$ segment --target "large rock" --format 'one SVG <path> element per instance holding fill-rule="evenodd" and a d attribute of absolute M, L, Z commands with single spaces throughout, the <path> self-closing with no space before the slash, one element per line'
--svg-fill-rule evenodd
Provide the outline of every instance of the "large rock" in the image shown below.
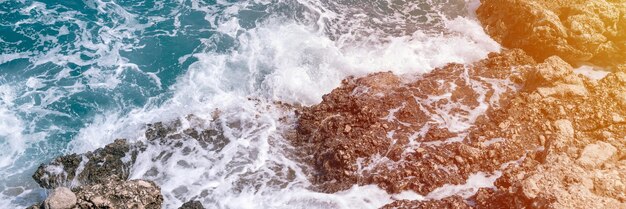
<path fill-rule="evenodd" d="M 596 167 L 600 166 L 605 162 L 611 158 L 617 153 L 617 149 L 609 143 L 604 142 L 599 142 L 588 145 L 584 148 L 578 161 L 582 165 L 588 167 Z"/>
<path fill-rule="evenodd" d="M 296 137 L 291 137 L 293 142 L 305 153 L 313 156 L 312 163 L 318 172 L 314 174 L 313 181 L 319 183 L 322 191 L 336 191 L 348 188 L 354 184 L 376 184 L 390 192 L 398 192 L 409 189 L 424 195 L 445 184 L 463 184 L 471 174 L 481 171 L 492 172 L 503 163 L 517 159 L 525 151 L 517 145 L 501 146 L 494 137 L 474 135 L 470 134 L 473 124 L 491 108 L 505 105 L 512 94 L 518 90 L 516 82 L 531 68 L 514 68 L 514 66 L 536 66 L 535 62 L 518 49 L 498 54 L 491 54 L 489 58 L 469 66 L 451 64 L 420 76 L 416 81 L 405 80 L 390 73 L 378 73 L 357 79 L 351 78 L 344 80 L 343 85 L 323 97 L 323 101 L 319 104 L 302 110 L 298 124 Z M 493 152 L 483 148 L 484 144 L 501 147 Z"/>
<path fill-rule="evenodd" d="M 82 186 L 76 189 L 76 193 L 78 198 L 77 205 L 78 208 L 135 208 L 156 209 L 160 209 L 163 199 L 159 187 L 152 182 L 143 180 L 133 180 L 129 181 L 108 181 L 103 184 L 97 184 L 85 186 Z"/>
<path fill-rule="evenodd" d="M 577 65 L 585 62 L 603 66 L 613 67 L 615 70 L 626 69 L 626 22 L 626 2 L 609 0 L 560 0 L 556 1 L 548 0 L 482 0 L 477 12 L 478 17 L 484 26 L 487 33 L 491 35 L 494 39 L 506 47 L 523 49 L 532 56 L 540 61 L 554 55 L 560 56 L 570 63 Z"/>
<path fill-rule="evenodd" d="M 402 200 L 393 202 L 382 207 L 381 209 L 421 209 L 425 208 L 444 209 L 471 209 L 472 207 L 462 198 L 458 196 L 454 196 L 438 200 L 416 201 L 412 201 Z"/>
<path fill-rule="evenodd" d="M 144 150 L 146 144 L 142 142 L 133 143 L 129 143 L 124 139 L 117 139 L 114 142 L 96 150 L 81 154 L 71 154 L 58 157 L 53 160 L 49 163 L 40 165 L 32 177 L 41 187 L 50 189 L 62 186 L 69 187 L 76 187 L 82 185 L 95 184 L 99 184 L 112 179 L 123 180 L 127 180 L 131 166 L 134 164 L 138 154 Z M 162 145 L 175 147 L 180 145 L 180 140 L 184 138 L 192 140 L 196 140 L 204 147 L 209 147 L 217 151 L 221 150 L 229 141 L 219 129 L 182 128 L 180 119 L 168 122 L 159 122 L 152 124 L 147 124 L 145 135 L 148 143 L 153 143 Z M 206 123 L 193 115 L 189 115 L 185 119 L 196 126 Z"/>
<path fill-rule="evenodd" d="M 54 189 L 44 202 L 44 208 L 47 209 L 69 209 L 73 207 L 74 207 L 77 202 L 77 198 L 76 196 L 69 188 L 65 187 L 60 187 L 55 189 Z"/>
<path fill-rule="evenodd" d="M 183 204 L 179 209 L 204 209 L 204 207 L 201 202 L 196 200 L 197 201 L 189 201 Z"/>
<path fill-rule="evenodd" d="M 387 73 L 379 73 L 356 79 L 346 79 L 343 85 L 324 97 L 322 103 L 301 110 L 296 135 L 290 138 L 305 156 L 312 156 L 308 162 L 316 169 L 311 178 L 321 191 L 333 192 L 348 188 L 354 184 L 375 184 L 391 193 L 412 190 L 430 199 L 423 201 L 396 201 L 387 208 L 428 208 L 447 207 L 452 203 L 459 207 L 468 202 L 475 202 L 475 208 L 623 208 L 626 171 L 622 153 L 626 150 L 626 106 L 622 105 L 620 96 L 626 89 L 626 80 L 622 73 L 612 73 L 597 81 L 575 74 L 571 66 L 558 57 L 551 57 L 537 65 L 520 51 L 505 51 L 469 66 L 449 65 L 409 80 Z M 501 175 L 493 185 L 498 189 L 482 188 L 469 200 L 456 201 L 445 197 L 463 194 L 465 198 L 473 190 L 460 186 L 476 184 L 468 177 L 478 172 Z M 554 90 L 561 93 L 545 94 L 545 89 L 553 89 L 562 85 L 576 86 L 577 91 Z M 434 197 L 432 191 L 446 189 L 446 195 Z M 599 156 L 598 149 L 610 151 Z M 582 162 L 593 162 L 594 166 L 586 166 Z"/>
<path fill-rule="evenodd" d="M 62 186 L 72 187 L 85 184 L 102 183 L 106 180 L 115 179 L 124 180 L 128 178 L 129 169 L 136 159 L 137 150 L 125 140 L 118 139 L 113 143 L 92 152 L 88 152 L 84 154 L 72 154 L 59 157 L 48 164 L 42 164 L 37 170 L 33 176 L 35 180 L 41 187 L 50 189 Z"/>
<path fill-rule="evenodd" d="M 143 180 L 135 180 L 123 181 L 116 179 L 101 180 L 102 183 L 86 185 L 74 188 L 73 191 L 65 187 L 59 187 L 53 190 L 44 202 L 30 207 L 28 209 L 68 209 L 91 208 L 123 208 L 146 209 L 160 209 L 163 201 L 163 197 L 158 186 L 154 182 Z"/>
<path fill-rule="evenodd" d="M 125 139 L 119 139 L 110 144 L 91 152 L 80 154 L 71 154 L 58 157 L 47 164 L 42 164 L 32 176 L 41 187 L 55 190 L 45 202 L 31 207 L 36 208 L 44 207 L 51 208 L 67 208 L 70 204 L 72 208 L 160 208 L 163 200 L 158 186 L 154 182 L 143 180 L 128 180 L 130 168 L 135 162 L 138 154 L 144 151 L 149 144 L 177 148 L 181 147 L 182 140 L 196 140 L 205 148 L 216 150 L 220 150 L 229 142 L 219 129 L 213 129 L 203 128 L 206 122 L 190 114 L 186 119 L 191 127 L 183 127 L 180 119 L 168 122 L 160 122 L 147 125 L 145 134 L 147 142 L 128 143 Z M 184 206 L 190 208 L 203 208 L 199 202 L 190 202 Z M 75 194 L 73 202 L 66 199 Z"/>

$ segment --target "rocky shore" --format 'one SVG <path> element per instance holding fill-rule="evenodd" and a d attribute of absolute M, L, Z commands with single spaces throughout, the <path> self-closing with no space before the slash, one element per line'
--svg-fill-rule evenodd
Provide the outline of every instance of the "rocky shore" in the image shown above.
<path fill-rule="evenodd" d="M 423 196 L 425 201 L 397 200 L 382 208 L 626 208 L 626 2 L 606 0 L 580 1 L 506 0 L 483 0 L 476 13 L 488 34 L 507 48 L 471 65 L 449 64 L 422 75 L 400 76 L 385 71 L 358 78 L 347 77 L 339 87 L 323 97 L 322 103 L 308 107 L 284 106 L 299 116 L 295 129 L 285 133 L 285 138 L 301 152 L 302 160 L 313 168 L 310 175 L 314 190 L 330 193 L 346 190 L 354 185 L 376 185 L 392 194 L 411 191 Z M 230 142 L 218 129 L 188 129 L 178 132 L 180 121 L 147 125 L 146 142 L 129 143 L 122 139 L 92 152 L 62 156 L 40 167 L 33 176 L 40 186 L 52 190 L 47 200 L 30 208 L 160 208 L 163 200 L 158 184 L 146 180 L 129 180 L 129 170 L 148 143 L 176 147 L 178 139 L 189 138 L 218 151 Z M 598 80 L 575 73 L 575 67 L 585 63 L 596 65 L 612 71 Z M 199 201 L 189 201 L 180 208 L 204 208 Z"/>
<path fill-rule="evenodd" d="M 608 67 L 618 71 L 626 71 L 626 2 L 611 0 L 559 0 L 555 1 L 541 0 L 481 0 L 481 5 L 477 11 L 478 18 L 482 22 L 486 32 L 505 47 L 522 49 L 539 61 L 554 55 L 558 56 L 576 66 L 583 63 L 590 63 L 596 65 Z"/>
<path fill-rule="evenodd" d="M 148 144 L 156 144 L 174 147 L 178 146 L 183 138 L 198 141 L 201 146 L 211 146 L 216 149 L 223 147 L 228 141 L 218 130 L 206 129 L 199 131 L 193 128 L 186 129 L 180 134 L 176 131 L 181 128 L 180 120 L 165 123 L 161 122 L 153 124 L 148 124 L 145 132 L 146 142 L 129 143 L 124 139 L 119 139 L 103 148 L 82 154 L 72 154 L 58 157 L 49 163 L 41 165 L 32 177 L 42 188 L 51 189 L 51 192 L 46 200 L 29 208 L 33 209 L 37 208 L 54 209 L 77 208 L 139 208 L 152 209 L 161 208 L 163 200 L 159 186 L 149 180 L 129 180 L 130 167 L 135 163 L 138 153 L 144 152 Z M 180 209 L 193 209 L 204 208 L 200 202 L 192 200 L 182 205 Z M 191 114 L 186 119 L 190 121 L 202 122 Z"/>

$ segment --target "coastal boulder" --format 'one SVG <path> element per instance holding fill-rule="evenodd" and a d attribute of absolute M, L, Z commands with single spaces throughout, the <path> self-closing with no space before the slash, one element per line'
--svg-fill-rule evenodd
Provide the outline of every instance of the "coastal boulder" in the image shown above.
<path fill-rule="evenodd" d="M 606 0 L 582 0 L 560 1 L 536 0 L 482 0 L 477 12 L 477 16 L 482 23 L 487 33 L 504 46 L 511 48 L 521 48 L 536 59 L 540 61 L 554 55 L 559 56 L 571 64 L 576 65 L 583 63 L 591 63 L 596 65 L 610 67 L 616 70 L 623 69 L 626 62 L 626 16 L 622 14 L 626 11 L 626 2 Z"/>
<path fill-rule="evenodd" d="M 47 209 L 68 209 L 73 208 L 77 201 L 77 198 L 76 196 L 69 188 L 65 187 L 60 187 L 55 189 L 54 189 L 46 199 L 44 202 L 44 208 Z"/>
<path fill-rule="evenodd" d="M 117 139 L 115 142 L 93 151 L 82 154 L 72 154 L 59 157 L 48 164 L 41 164 L 33 176 L 34 180 L 43 188 L 51 189 L 61 186 L 66 186 L 70 187 L 95 183 L 101 183 L 112 178 L 123 180 L 127 179 L 129 174 L 128 170 L 136 158 L 137 152 L 134 146 L 122 139 Z"/>

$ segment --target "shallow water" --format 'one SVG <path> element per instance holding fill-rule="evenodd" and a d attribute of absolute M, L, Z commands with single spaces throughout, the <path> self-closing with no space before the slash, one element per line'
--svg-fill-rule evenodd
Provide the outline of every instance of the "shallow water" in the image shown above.
<path fill-rule="evenodd" d="M 120 137 L 142 142 L 146 123 L 182 119 L 186 127 L 216 127 L 223 130 L 230 142 L 222 149 L 203 148 L 193 141 L 185 141 L 184 145 L 195 151 L 189 152 L 152 144 L 131 169 L 131 177 L 154 180 L 161 186 L 165 199 L 165 208 L 174 208 L 191 199 L 199 199 L 209 208 L 377 208 L 396 198 L 423 198 L 414 194 L 390 195 L 374 186 L 362 186 L 334 194 L 323 194 L 308 190 L 307 167 L 298 163 L 290 155 L 295 151 L 282 139 L 281 132 L 293 126 L 293 115 L 273 105 L 275 101 L 306 105 L 318 104 L 322 96 L 338 86 L 343 78 L 350 75 L 361 76 L 371 72 L 390 71 L 400 74 L 420 74 L 450 62 L 467 63 L 486 57 L 487 53 L 499 50 L 499 45 L 489 38 L 472 16 L 477 1 L 449 0 L 408 1 L 396 0 L 288 0 L 208 1 L 186 0 L 146 1 L 106 0 L 61 1 L 0 0 L 0 151 L 0 208 L 26 207 L 47 196 L 30 177 L 38 165 L 62 154 L 89 151 L 103 146 Z M 210 123 L 197 124 L 184 118 L 192 114 Z M 156 160 L 162 152 L 172 153 L 170 158 Z M 216 108 L 220 113 L 219 119 L 213 118 Z"/>

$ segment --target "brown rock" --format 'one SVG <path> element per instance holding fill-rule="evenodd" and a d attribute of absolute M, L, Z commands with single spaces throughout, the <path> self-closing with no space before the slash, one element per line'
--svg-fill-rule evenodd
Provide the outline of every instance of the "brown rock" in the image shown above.
<path fill-rule="evenodd" d="M 561 1 L 533 0 L 482 0 L 477 12 L 478 17 L 484 26 L 487 33 L 491 35 L 494 39 L 506 47 L 522 49 L 538 60 L 543 60 L 554 55 L 560 56 L 571 64 L 577 65 L 582 62 L 589 62 L 597 65 L 613 67 L 617 70 L 626 63 L 626 32 L 626 19 L 623 14 L 626 9 L 626 5 L 623 1 L 601 0 L 584 0 Z"/>
<path fill-rule="evenodd" d="M 77 187 L 76 192 L 78 198 L 77 207 L 82 208 L 134 208 L 157 209 L 161 208 L 163 198 L 160 192 L 160 188 L 152 182 L 141 180 L 133 180 L 129 181 L 109 181 L 103 184 L 99 184 Z"/>
<path fill-rule="evenodd" d="M 437 200 L 415 201 L 402 200 L 393 202 L 382 207 L 381 209 L 421 209 L 425 208 L 442 209 L 471 209 L 472 207 L 464 201 L 464 199 L 459 196 L 455 196 Z"/>
<path fill-rule="evenodd" d="M 600 141 L 593 144 L 590 144 L 585 147 L 578 159 L 578 163 L 586 167 L 596 167 L 601 166 L 605 162 L 617 154 L 617 149 L 610 144 L 605 142 Z"/>
<path fill-rule="evenodd" d="M 64 187 L 59 187 L 55 189 L 54 189 L 50 195 L 48 196 L 44 202 L 44 208 L 47 209 L 68 209 L 73 208 L 77 201 L 77 198 L 75 194 L 68 188 Z"/>

